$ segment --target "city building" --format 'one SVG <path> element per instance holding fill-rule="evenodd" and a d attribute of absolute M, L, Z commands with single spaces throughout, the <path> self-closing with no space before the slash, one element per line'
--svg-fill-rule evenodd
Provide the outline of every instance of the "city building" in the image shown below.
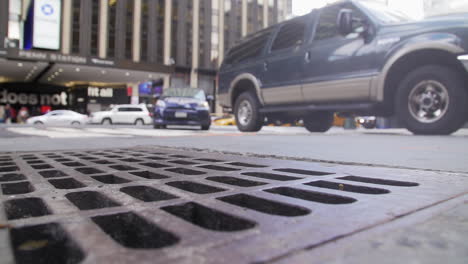
<path fill-rule="evenodd" d="M 165 87 L 201 87 L 209 94 L 215 94 L 216 71 L 226 52 L 242 37 L 290 17 L 292 0 L 5 0 L 0 3 L 0 105 L 10 104 L 17 108 L 27 106 L 38 111 L 41 106 L 47 105 L 53 108 L 65 108 L 86 112 L 93 112 L 107 107 L 111 104 L 130 103 L 152 103 L 154 97 Z"/>

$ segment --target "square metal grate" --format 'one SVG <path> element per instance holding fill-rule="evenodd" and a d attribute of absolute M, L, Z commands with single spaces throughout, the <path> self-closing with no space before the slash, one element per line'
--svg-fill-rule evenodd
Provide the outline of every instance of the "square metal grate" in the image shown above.
<path fill-rule="evenodd" d="M 353 233 L 364 230 L 437 203 L 466 193 L 468 189 L 468 178 L 462 175 L 394 169 L 335 165 L 260 158 L 162 148 L 140 148 L 18 153 L 0 153 L 1 214 L 0 253 L 3 261 L 21 263 L 127 263 L 136 261 L 144 263 L 247 263 L 271 261 L 296 250 L 311 248 Z"/>

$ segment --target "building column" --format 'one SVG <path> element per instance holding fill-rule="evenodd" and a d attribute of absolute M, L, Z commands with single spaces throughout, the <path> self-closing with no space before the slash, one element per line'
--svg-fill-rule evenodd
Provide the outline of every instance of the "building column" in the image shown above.
<path fill-rule="evenodd" d="M 247 0 L 242 0 L 241 15 L 241 22 L 242 26 L 241 29 L 241 33 L 242 37 L 245 37 L 247 34 L 248 13 L 248 4 Z"/>
<path fill-rule="evenodd" d="M 170 0 L 165 0 L 165 4 L 164 25 L 164 50 L 163 54 L 164 64 L 167 65 L 171 65 L 171 31 L 172 25 L 171 27 L 172 21 L 172 1 Z"/>
<path fill-rule="evenodd" d="M 133 56 L 132 58 L 134 62 L 139 62 L 141 57 L 141 28 L 142 4 L 141 0 L 134 0 L 133 25 L 133 29 L 132 52 Z"/>
<path fill-rule="evenodd" d="M 72 0 L 63 0 L 62 23 L 62 38 L 61 45 L 62 53 L 65 54 L 70 54 L 71 50 L 71 46 L 72 18 Z"/>
<path fill-rule="evenodd" d="M 267 28 L 268 26 L 269 20 L 268 22 L 269 14 L 268 16 L 269 12 L 269 0 L 263 0 L 263 28 Z"/>
<path fill-rule="evenodd" d="M 100 0 L 99 23 L 99 32 L 98 41 L 99 45 L 98 52 L 98 56 L 101 58 L 106 58 L 107 53 L 108 41 L 108 0 Z"/>
<path fill-rule="evenodd" d="M 193 89 L 194 88 L 198 87 L 198 75 L 197 71 L 199 66 L 199 26 L 200 4 L 200 0 L 193 0 L 193 16 L 192 27 L 193 25 L 192 32 L 192 65 L 190 81 L 190 85 Z M 210 51 L 206 51 L 204 52 L 208 52 Z"/>
<path fill-rule="evenodd" d="M 225 2 L 226 1 L 223 0 L 219 1 L 219 13 L 218 34 L 219 38 L 218 49 L 218 66 L 220 66 L 224 58 L 224 49 L 225 51 L 224 42 L 225 35 L 224 37 L 225 15 Z"/>

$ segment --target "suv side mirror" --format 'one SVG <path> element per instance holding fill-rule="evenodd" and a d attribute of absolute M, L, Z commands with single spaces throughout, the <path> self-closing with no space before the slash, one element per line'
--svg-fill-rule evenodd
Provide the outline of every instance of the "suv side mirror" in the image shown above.
<path fill-rule="evenodd" d="M 206 100 L 209 101 L 213 101 L 214 99 L 215 98 L 211 95 L 207 95 L 209 96 L 206 96 Z"/>
<path fill-rule="evenodd" d="M 340 34 L 345 36 L 352 32 L 353 28 L 353 11 L 349 9 L 341 9 L 338 15 L 337 19 L 337 23 L 339 31 Z"/>

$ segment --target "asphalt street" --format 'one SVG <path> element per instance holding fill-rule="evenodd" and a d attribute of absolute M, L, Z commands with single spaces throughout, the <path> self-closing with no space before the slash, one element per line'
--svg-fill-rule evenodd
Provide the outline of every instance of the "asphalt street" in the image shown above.
<path fill-rule="evenodd" d="M 240 133 L 235 126 L 214 126 L 208 131 L 202 131 L 196 128 L 178 127 L 162 130 L 156 130 L 149 126 L 138 127 L 132 126 L 107 126 L 57 127 L 37 127 L 16 125 L 8 127 L 0 125 L 0 151 L 21 151 L 78 149 L 145 146 L 150 145 L 183 148 L 195 148 L 207 151 L 216 151 L 271 156 L 294 159 L 317 161 L 326 161 L 351 164 L 360 164 L 458 172 L 468 172 L 468 129 L 463 129 L 450 136 L 415 136 L 404 129 L 345 130 L 341 128 L 334 128 L 326 133 L 310 133 L 300 127 L 265 127 L 258 133 Z"/>

